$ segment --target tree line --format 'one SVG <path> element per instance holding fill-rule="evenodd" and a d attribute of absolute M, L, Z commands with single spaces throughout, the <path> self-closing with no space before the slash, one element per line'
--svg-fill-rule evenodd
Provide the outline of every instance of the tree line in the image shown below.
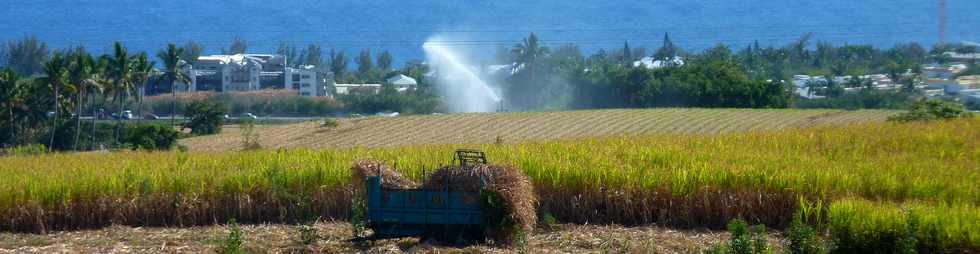
<path fill-rule="evenodd" d="M 137 126 L 123 125 L 123 104 L 132 101 L 137 101 L 137 115 L 142 115 L 143 89 L 154 76 L 172 82 L 187 81 L 189 76 L 181 70 L 183 49 L 171 44 L 155 56 L 163 62 L 163 69 L 156 69 L 156 63 L 146 52 L 130 53 L 122 43 L 116 42 L 112 45 L 111 54 L 93 55 L 82 46 L 49 52 L 47 45 L 32 36 L 9 44 L 4 50 L 5 64 L 0 73 L 0 109 L 4 117 L 0 124 L 0 144 L 7 146 L 34 143 L 44 144 L 51 148 L 70 150 L 94 149 L 99 136 L 108 136 L 107 144 L 124 144 L 128 138 L 127 133 L 146 132 L 146 126 L 139 126 L 143 118 L 137 117 Z M 83 126 L 81 115 L 88 114 L 95 116 L 105 112 L 96 112 L 95 104 L 104 105 L 115 104 L 116 125 L 110 126 L 97 124 L 94 116 Z M 82 112 L 89 108 L 92 112 Z"/>
<path fill-rule="evenodd" d="M 897 81 L 911 84 L 906 72 L 919 73 L 923 63 L 948 61 L 943 52 L 952 51 L 963 53 L 978 52 L 975 47 L 955 44 L 937 45 L 928 51 L 917 43 L 901 44 L 883 50 L 869 45 L 833 45 L 823 41 L 810 46 L 810 34 L 781 47 L 762 47 L 756 42 L 735 50 L 723 44 L 698 52 L 686 52 L 665 34 L 661 45 L 650 53 L 625 41 L 622 48 L 602 49 L 586 57 L 577 45 L 569 44 L 549 48 L 533 33 L 513 46 L 499 48 L 493 63 L 508 67 L 489 78 L 503 87 L 506 108 L 513 110 L 541 110 L 660 107 L 739 107 L 762 108 L 807 107 L 889 108 L 902 107 L 915 93 L 913 85 L 898 93 L 882 93 L 871 88 L 867 80 L 854 79 L 844 84 L 829 82 L 813 89 L 830 97 L 826 100 L 797 100 L 790 81 L 795 73 L 829 77 L 885 73 Z M 94 119 L 83 125 L 80 115 L 101 115 L 100 109 L 108 109 L 120 116 L 125 108 L 135 107 L 138 117 L 146 107 L 156 112 L 168 111 L 172 125 L 176 125 L 175 116 L 188 104 L 177 99 L 175 83 L 188 83 L 190 77 L 183 70 L 204 52 L 204 46 L 192 41 L 181 45 L 169 44 L 152 57 L 144 52 L 130 53 L 122 43 L 113 43 L 111 53 L 95 56 L 82 47 L 53 50 L 35 37 L 26 37 L 0 46 L 0 116 L 0 144 L 7 146 L 28 143 L 42 143 L 55 147 L 61 138 L 72 149 L 85 149 L 85 139 L 94 140 L 99 132 Z M 292 66 L 313 65 L 332 74 L 336 83 L 384 83 L 384 78 L 403 73 L 419 81 L 418 89 L 401 93 L 386 84 L 379 93 L 355 93 L 338 97 L 332 102 L 302 101 L 265 103 L 263 110 L 270 114 L 285 113 L 274 105 L 291 108 L 313 105 L 317 109 L 289 111 L 299 114 L 371 113 L 385 111 L 416 113 L 442 112 L 446 110 L 437 90 L 426 77 L 430 67 L 423 62 L 410 60 L 400 68 L 394 68 L 390 51 L 373 54 L 370 49 L 364 49 L 351 59 L 344 51 L 329 50 L 326 54 L 317 43 L 301 48 L 283 42 L 275 53 L 287 56 Z M 148 107 L 143 105 L 144 88 L 154 84 L 170 94 L 171 100 L 154 100 Z M 114 144 L 125 138 L 125 125 L 119 119 L 106 135 Z M 220 98 L 213 101 L 233 110 L 255 110 L 255 104 L 236 105 L 236 99 Z M 231 54 L 248 52 L 248 42 L 237 37 L 229 47 L 220 52 Z M 845 87 L 868 87 L 858 94 L 843 95 Z M 647 68 L 644 59 L 658 61 L 656 68 Z"/>

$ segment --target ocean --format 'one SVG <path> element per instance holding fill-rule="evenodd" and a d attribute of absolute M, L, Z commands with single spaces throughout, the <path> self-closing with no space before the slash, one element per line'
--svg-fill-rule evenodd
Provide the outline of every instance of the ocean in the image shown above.
<path fill-rule="evenodd" d="M 906 0 L 867 0 L 781 1 L 741 0 L 627 1 L 501 0 L 323 1 L 319 0 L 271 1 L 187 0 L 131 1 L 89 0 L 4 0 L 6 8 L 0 8 L 0 40 L 5 41 L 34 34 L 55 49 L 81 44 L 96 52 L 103 52 L 115 41 L 121 41 L 132 50 L 156 52 L 170 42 L 182 43 L 193 40 L 205 45 L 205 54 L 220 53 L 236 36 L 245 39 L 252 53 L 272 52 L 283 42 L 303 47 L 311 43 L 319 43 L 325 52 L 334 49 L 353 55 L 362 49 L 391 51 L 397 63 L 423 58 L 422 42 L 438 36 L 445 44 L 466 48 L 469 53 L 489 58 L 499 47 L 510 47 L 532 32 L 538 33 L 545 45 L 577 44 L 587 53 L 603 48 L 619 48 L 628 40 L 632 47 L 644 47 L 651 53 L 661 44 L 664 33 L 668 33 L 676 44 L 689 51 L 697 51 L 723 42 L 736 49 L 757 41 L 763 45 L 785 45 L 808 33 L 813 33 L 813 41 L 828 41 L 835 44 L 872 44 L 881 48 L 907 42 L 918 42 L 928 47 L 938 41 L 938 1 Z M 980 41 L 980 0 L 947 0 L 947 42 Z"/>

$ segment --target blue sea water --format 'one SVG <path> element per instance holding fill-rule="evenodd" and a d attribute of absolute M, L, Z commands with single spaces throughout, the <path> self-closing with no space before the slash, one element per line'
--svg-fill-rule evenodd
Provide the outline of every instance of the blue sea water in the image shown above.
<path fill-rule="evenodd" d="M 782 0 L 749 0 L 727 1 L 712 0 L 638 1 L 545 0 L 537 1 L 515 0 L 402 0 L 398 1 L 292 0 L 275 1 L 187 0 L 2 0 L 5 8 L 0 8 L 0 40 L 4 41 L 34 34 L 55 48 L 82 44 L 97 52 L 107 49 L 114 40 L 122 41 L 132 50 L 156 52 L 167 43 L 194 40 L 204 44 L 206 53 L 219 53 L 236 36 L 248 41 L 250 52 L 271 52 L 282 42 L 303 45 L 312 43 L 353 53 L 364 48 L 391 50 L 398 62 L 423 58 L 421 43 L 438 34 L 451 45 L 465 46 L 483 56 L 490 56 L 498 47 L 512 45 L 531 32 L 536 32 L 548 46 L 574 42 L 588 52 L 601 48 L 621 47 L 624 41 L 653 50 L 660 44 L 664 33 L 670 33 L 672 39 L 686 50 L 700 50 L 722 42 L 739 48 L 757 40 L 763 45 L 784 45 L 807 33 L 813 33 L 814 39 L 840 44 L 869 44 L 886 47 L 905 42 L 918 42 L 928 46 L 938 41 L 938 0 L 834 0 L 812 1 Z M 980 0 L 948 0 L 947 41 L 980 41 Z"/>

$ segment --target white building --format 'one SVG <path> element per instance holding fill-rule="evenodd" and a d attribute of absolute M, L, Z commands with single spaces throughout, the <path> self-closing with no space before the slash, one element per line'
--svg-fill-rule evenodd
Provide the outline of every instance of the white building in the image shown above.
<path fill-rule="evenodd" d="M 282 89 L 294 91 L 299 95 L 308 96 L 328 96 L 327 85 L 333 80 L 330 71 L 320 71 L 314 66 L 301 66 L 297 68 L 287 67 L 286 57 L 282 55 L 260 54 L 237 54 L 235 55 L 220 55 L 200 56 L 193 66 L 188 65 L 185 71 L 191 80 L 190 84 L 176 83 L 177 92 L 213 91 L 218 92 L 240 92 L 257 91 L 265 89 Z M 159 93 L 165 89 L 157 87 L 155 91 Z M 165 91 L 170 91 L 168 86 Z"/>
<path fill-rule="evenodd" d="M 673 66 L 680 66 L 684 65 L 683 58 L 679 57 L 674 57 L 670 59 L 655 60 L 653 57 L 647 56 L 637 61 L 633 62 L 633 67 L 643 67 L 647 69 L 655 69 Z"/>
<path fill-rule="evenodd" d="M 285 83 L 284 88 L 290 90 L 296 91 L 299 95 L 306 96 L 327 96 L 327 91 L 326 86 L 328 78 L 316 71 L 314 66 L 300 66 L 300 68 L 293 68 L 287 67 L 285 70 Z"/>
<path fill-rule="evenodd" d="M 402 74 L 397 75 L 387 79 L 386 82 L 394 86 L 399 92 L 403 92 L 416 89 L 417 85 L 417 81 L 412 78 Z"/>
<path fill-rule="evenodd" d="M 279 55 L 255 54 L 237 54 L 235 55 L 215 55 L 199 57 L 193 67 L 196 78 L 196 90 L 207 90 L 223 92 L 237 92 L 254 91 L 269 88 L 284 88 L 282 82 L 286 64 L 285 56 Z"/>
<path fill-rule="evenodd" d="M 334 84 L 336 95 L 345 95 L 353 93 L 368 93 L 377 94 L 380 90 L 382 86 L 381 84 Z"/>
<path fill-rule="evenodd" d="M 980 60 L 980 53 L 963 53 L 949 52 L 945 52 L 944 55 L 945 55 L 954 61 L 961 62 L 971 62 L 975 61 Z"/>

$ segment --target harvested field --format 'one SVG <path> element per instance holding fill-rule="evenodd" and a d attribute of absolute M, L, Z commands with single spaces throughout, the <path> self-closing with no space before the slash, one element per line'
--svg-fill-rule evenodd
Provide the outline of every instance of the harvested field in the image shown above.
<path fill-rule="evenodd" d="M 122 226 L 113 226 L 104 229 L 69 232 L 57 232 L 45 235 L 0 233 L 0 253 L 214 253 L 228 234 L 228 228 L 224 226 L 177 228 L 137 228 Z M 635 227 L 580 225 L 557 225 L 557 229 L 552 231 L 539 231 L 529 237 L 526 249 L 533 253 L 700 253 L 716 242 L 727 241 L 728 233 L 719 231 L 697 230 L 677 230 L 653 226 Z M 349 241 L 351 233 L 351 225 L 344 223 L 318 223 L 313 225 L 320 238 L 312 244 L 306 245 L 300 242 L 299 226 L 278 224 L 242 225 L 245 250 L 255 253 L 292 253 L 304 251 L 312 253 L 516 253 L 516 249 L 479 245 L 460 247 L 446 246 L 422 242 L 415 238 L 374 241 L 362 246 Z M 778 234 L 770 234 L 769 243 L 779 254 L 786 241 Z"/>
<path fill-rule="evenodd" d="M 261 126 L 257 128 L 260 135 L 260 143 L 265 149 L 282 148 L 388 147 L 429 144 L 489 144 L 501 141 L 506 143 L 632 135 L 669 134 L 710 134 L 803 127 L 819 125 L 840 125 L 865 122 L 881 122 L 896 111 L 866 110 L 853 111 L 831 110 L 758 109 L 714 109 L 670 108 L 666 109 L 629 109 L 550 112 L 461 114 L 395 117 L 391 118 L 375 117 L 356 119 L 342 119 L 337 128 L 321 128 L 318 123 L 313 122 L 276 126 Z M 224 151 L 241 149 L 241 136 L 237 127 L 228 127 L 222 134 L 184 139 L 179 142 L 194 151 Z"/>

